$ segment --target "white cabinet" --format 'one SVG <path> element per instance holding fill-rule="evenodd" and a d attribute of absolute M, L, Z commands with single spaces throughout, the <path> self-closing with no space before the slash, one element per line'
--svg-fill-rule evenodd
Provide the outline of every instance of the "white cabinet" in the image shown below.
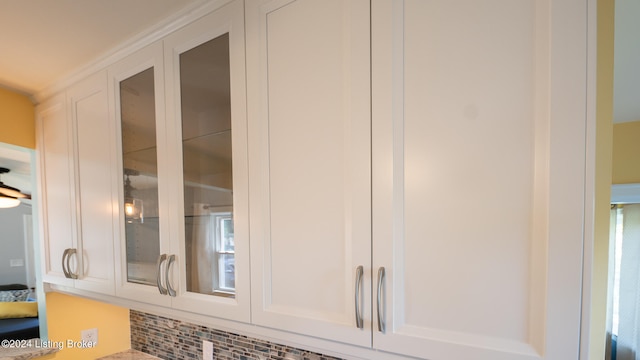
<path fill-rule="evenodd" d="M 118 245 L 117 292 L 119 296 L 218 317 L 248 322 L 250 318 L 249 275 L 246 99 L 245 82 L 243 1 L 233 1 L 115 64 L 109 70 L 111 100 L 119 141 L 115 156 L 119 159 L 120 185 L 118 206 L 121 240 Z"/>
<path fill-rule="evenodd" d="M 41 187 L 45 212 L 43 216 L 43 233 L 45 237 L 44 280 L 48 282 L 106 294 L 114 294 L 112 193 L 113 187 L 111 152 L 113 140 L 109 135 L 112 131 L 109 127 L 105 72 L 99 72 L 74 85 L 64 93 L 38 106 L 38 128 L 40 151 Z"/>
<path fill-rule="evenodd" d="M 252 322 L 259 325 L 364 346 L 371 346 L 370 260 L 371 256 L 370 185 L 369 1 L 264 1 L 247 3 L 247 53 L 251 201 L 252 303 Z"/>
<path fill-rule="evenodd" d="M 67 117 L 66 94 L 62 93 L 38 105 L 36 118 L 38 153 L 38 169 L 39 191 L 41 195 L 41 233 L 43 237 L 41 256 L 43 280 L 44 282 L 73 286 L 73 279 L 69 278 L 66 263 L 69 249 L 76 249 L 75 214 L 75 198 L 73 168 L 74 157 L 73 152 L 71 119 Z"/>
<path fill-rule="evenodd" d="M 361 357 L 383 358 L 392 354 L 434 360 L 561 360 L 578 359 L 586 182 L 586 2 L 566 1 L 277 0 L 211 2 L 218 7 L 107 68 L 108 92 L 102 72 L 38 106 L 38 138 L 42 184 L 45 281 L 100 293 L 115 292 L 116 296 L 172 309 L 169 314 L 204 315 L 233 320 L 222 323 L 231 328 L 318 347 L 335 345 L 335 351 Z"/>
<path fill-rule="evenodd" d="M 169 203 L 173 205 L 169 211 L 171 251 L 177 257 L 173 269 L 176 293 L 172 300 L 173 307 L 203 314 L 246 322 L 250 321 L 249 229 L 247 134 L 244 25 L 244 1 L 235 0 L 163 39 L 165 68 L 167 124 Z"/>
<path fill-rule="evenodd" d="M 376 1 L 372 10 L 373 156 L 373 274 L 384 268 L 387 276 L 381 281 L 381 309 L 374 312 L 386 327 L 383 332 L 375 325 L 373 343 L 379 349 L 432 359 L 577 359 L 579 344 L 585 175 L 586 87 L 585 33 L 580 30 L 586 20 L 586 3 L 532 2 L 430 1 Z"/>
<path fill-rule="evenodd" d="M 70 116 L 75 130 L 76 178 L 77 240 L 77 269 L 78 279 L 75 283 L 75 288 L 102 293 L 114 294 L 114 258 L 113 254 L 114 231 L 113 203 L 114 176 L 111 152 L 114 142 L 110 126 L 108 109 L 106 73 L 102 71 L 72 86 L 66 93 L 70 107 Z"/>
<path fill-rule="evenodd" d="M 586 85 L 585 33 L 586 3 L 578 2 L 395 1 L 368 1 L 271 1 L 247 5 L 247 55 L 250 162 L 253 323 L 265 326 L 431 360 L 462 359 L 577 359 L 579 346 L 585 177 Z M 363 329 L 359 329 L 356 313 L 363 315 Z M 364 266 L 361 284 L 357 276 L 359 265 Z"/>
<path fill-rule="evenodd" d="M 158 42 L 144 48 L 108 68 L 109 106 L 113 111 L 112 123 L 114 124 L 116 149 L 112 152 L 117 164 L 114 169 L 118 179 L 117 191 L 114 195 L 118 240 L 115 244 L 116 264 L 115 272 L 117 296 L 159 305 L 170 306 L 170 299 L 159 292 L 157 286 L 163 270 L 158 262 L 161 255 L 170 252 L 167 217 L 168 206 L 166 198 L 159 197 L 159 191 L 166 192 L 166 164 L 157 160 L 165 158 L 166 145 L 164 99 L 164 77 L 162 53 L 162 43 Z M 125 203 L 130 212 L 125 212 Z"/>

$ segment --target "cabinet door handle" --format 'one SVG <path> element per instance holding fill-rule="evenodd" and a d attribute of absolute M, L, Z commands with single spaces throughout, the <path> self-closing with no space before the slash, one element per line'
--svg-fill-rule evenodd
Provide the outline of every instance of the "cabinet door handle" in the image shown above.
<path fill-rule="evenodd" d="M 382 296 L 382 289 L 386 273 L 384 267 L 380 267 L 378 272 L 377 293 L 377 315 L 378 331 L 385 333 L 385 323 L 383 319 Z"/>
<path fill-rule="evenodd" d="M 169 296 L 174 297 L 176 297 L 176 292 L 172 287 L 170 283 L 170 279 L 169 276 L 170 272 L 170 268 L 172 264 L 175 260 L 175 255 L 170 255 L 168 258 L 167 265 L 165 269 L 165 281 L 167 289 Z"/>
<path fill-rule="evenodd" d="M 157 264 L 157 274 L 156 272 L 157 277 L 156 280 L 158 289 L 161 295 L 167 295 L 167 291 L 162 285 L 161 279 L 161 275 L 162 271 L 161 272 L 162 263 L 166 260 L 167 256 L 166 254 L 162 254 L 158 257 Z"/>
<path fill-rule="evenodd" d="M 355 315 L 356 325 L 358 329 L 363 329 L 363 320 L 361 311 L 361 301 L 360 296 L 362 289 L 363 266 L 361 265 L 357 267 L 356 273 L 355 290 Z"/>
<path fill-rule="evenodd" d="M 69 254 L 69 248 L 68 248 L 64 250 L 62 257 L 62 269 L 65 276 L 65 278 L 70 278 L 70 274 L 68 270 L 67 269 L 65 261 L 67 257 Z"/>
<path fill-rule="evenodd" d="M 70 261 L 71 255 L 76 255 L 77 257 L 77 251 L 75 248 L 66 249 L 68 250 L 66 261 L 67 272 L 69 276 L 68 277 L 72 279 L 78 279 L 78 275 L 73 273 L 70 268 Z"/>

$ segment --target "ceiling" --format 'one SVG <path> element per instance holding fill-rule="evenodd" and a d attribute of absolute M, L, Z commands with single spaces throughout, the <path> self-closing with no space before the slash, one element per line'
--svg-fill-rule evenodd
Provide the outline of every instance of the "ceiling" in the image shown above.
<path fill-rule="evenodd" d="M 63 78 L 103 57 L 128 40 L 143 35 L 201 4 L 207 0 L 0 0 L 0 44 L 2 44 L 2 54 L 0 58 L 0 86 L 29 95 L 34 95 Z"/>

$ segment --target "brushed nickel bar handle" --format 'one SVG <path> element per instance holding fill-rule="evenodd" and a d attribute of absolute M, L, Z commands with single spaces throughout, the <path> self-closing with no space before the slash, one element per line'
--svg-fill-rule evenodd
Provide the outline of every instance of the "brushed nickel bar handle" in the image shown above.
<path fill-rule="evenodd" d="M 383 313 L 382 304 L 382 288 L 383 284 L 386 274 L 384 267 L 380 267 L 378 272 L 377 293 L 377 316 L 378 330 L 384 334 L 386 325 L 382 317 Z"/>
<path fill-rule="evenodd" d="M 175 260 L 175 255 L 170 255 L 167 261 L 167 265 L 165 269 L 165 281 L 167 289 L 169 296 L 174 297 L 176 297 L 177 293 L 176 292 L 172 287 L 170 283 L 169 272 L 170 274 L 170 268 L 172 264 Z"/>
<path fill-rule="evenodd" d="M 74 255 L 74 253 L 77 257 L 77 251 L 75 248 L 71 248 L 67 250 L 69 251 L 68 252 L 66 260 L 66 265 L 68 270 L 69 278 L 74 279 L 78 279 L 78 275 L 73 273 L 70 268 L 70 261 L 71 255 Z"/>
<path fill-rule="evenodd" d="M 161 277 L 161 269 L 162 263 L 166 260 L 167 256 L 166 254 L 161 254 L 158 258 L 157 263 L 157 267 L 156 280 L 158 289 L 161 295 L 167 295 L 167 290 L 162 286 Z"/>
<path fill-rule="evenodd" d="M 66 267 L 65 260 L 69 253 L 70 248 L 68 248 L 64 250 L 62 257 L 62 269 L 65 276 L 65 278 L 70 278 L 70 274 Z"/>
<path fill-rule="evenodd" d="M 358 329 L 363 329 L 363 320 L 360 305 L 361 301 L 360 297 L 362 286 L 363 270 L 363 266 L 361 265 L 357 267 L 356 273 L 355 292 L 355 315 L 356 325 Z"/>

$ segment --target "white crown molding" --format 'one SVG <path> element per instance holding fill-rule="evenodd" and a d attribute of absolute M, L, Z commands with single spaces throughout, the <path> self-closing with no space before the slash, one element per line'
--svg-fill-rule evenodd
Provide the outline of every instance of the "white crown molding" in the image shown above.
<path fill-rule="evenodd" d="M 63 75 L 52 84 L 47 86 L 33 95 L 32 100 L 34 104 L 38 104 L 69 87 L 80 80 L 98 71 L 102 70 L 140 49 L 158 40 L 217 9 L 233 0 L 198 0 L 197 2 L 183 9 L 148 29 L 143 31 L 117 46 L 107 51 L 101 56 L 85 65 L 65 75 Z"/>

